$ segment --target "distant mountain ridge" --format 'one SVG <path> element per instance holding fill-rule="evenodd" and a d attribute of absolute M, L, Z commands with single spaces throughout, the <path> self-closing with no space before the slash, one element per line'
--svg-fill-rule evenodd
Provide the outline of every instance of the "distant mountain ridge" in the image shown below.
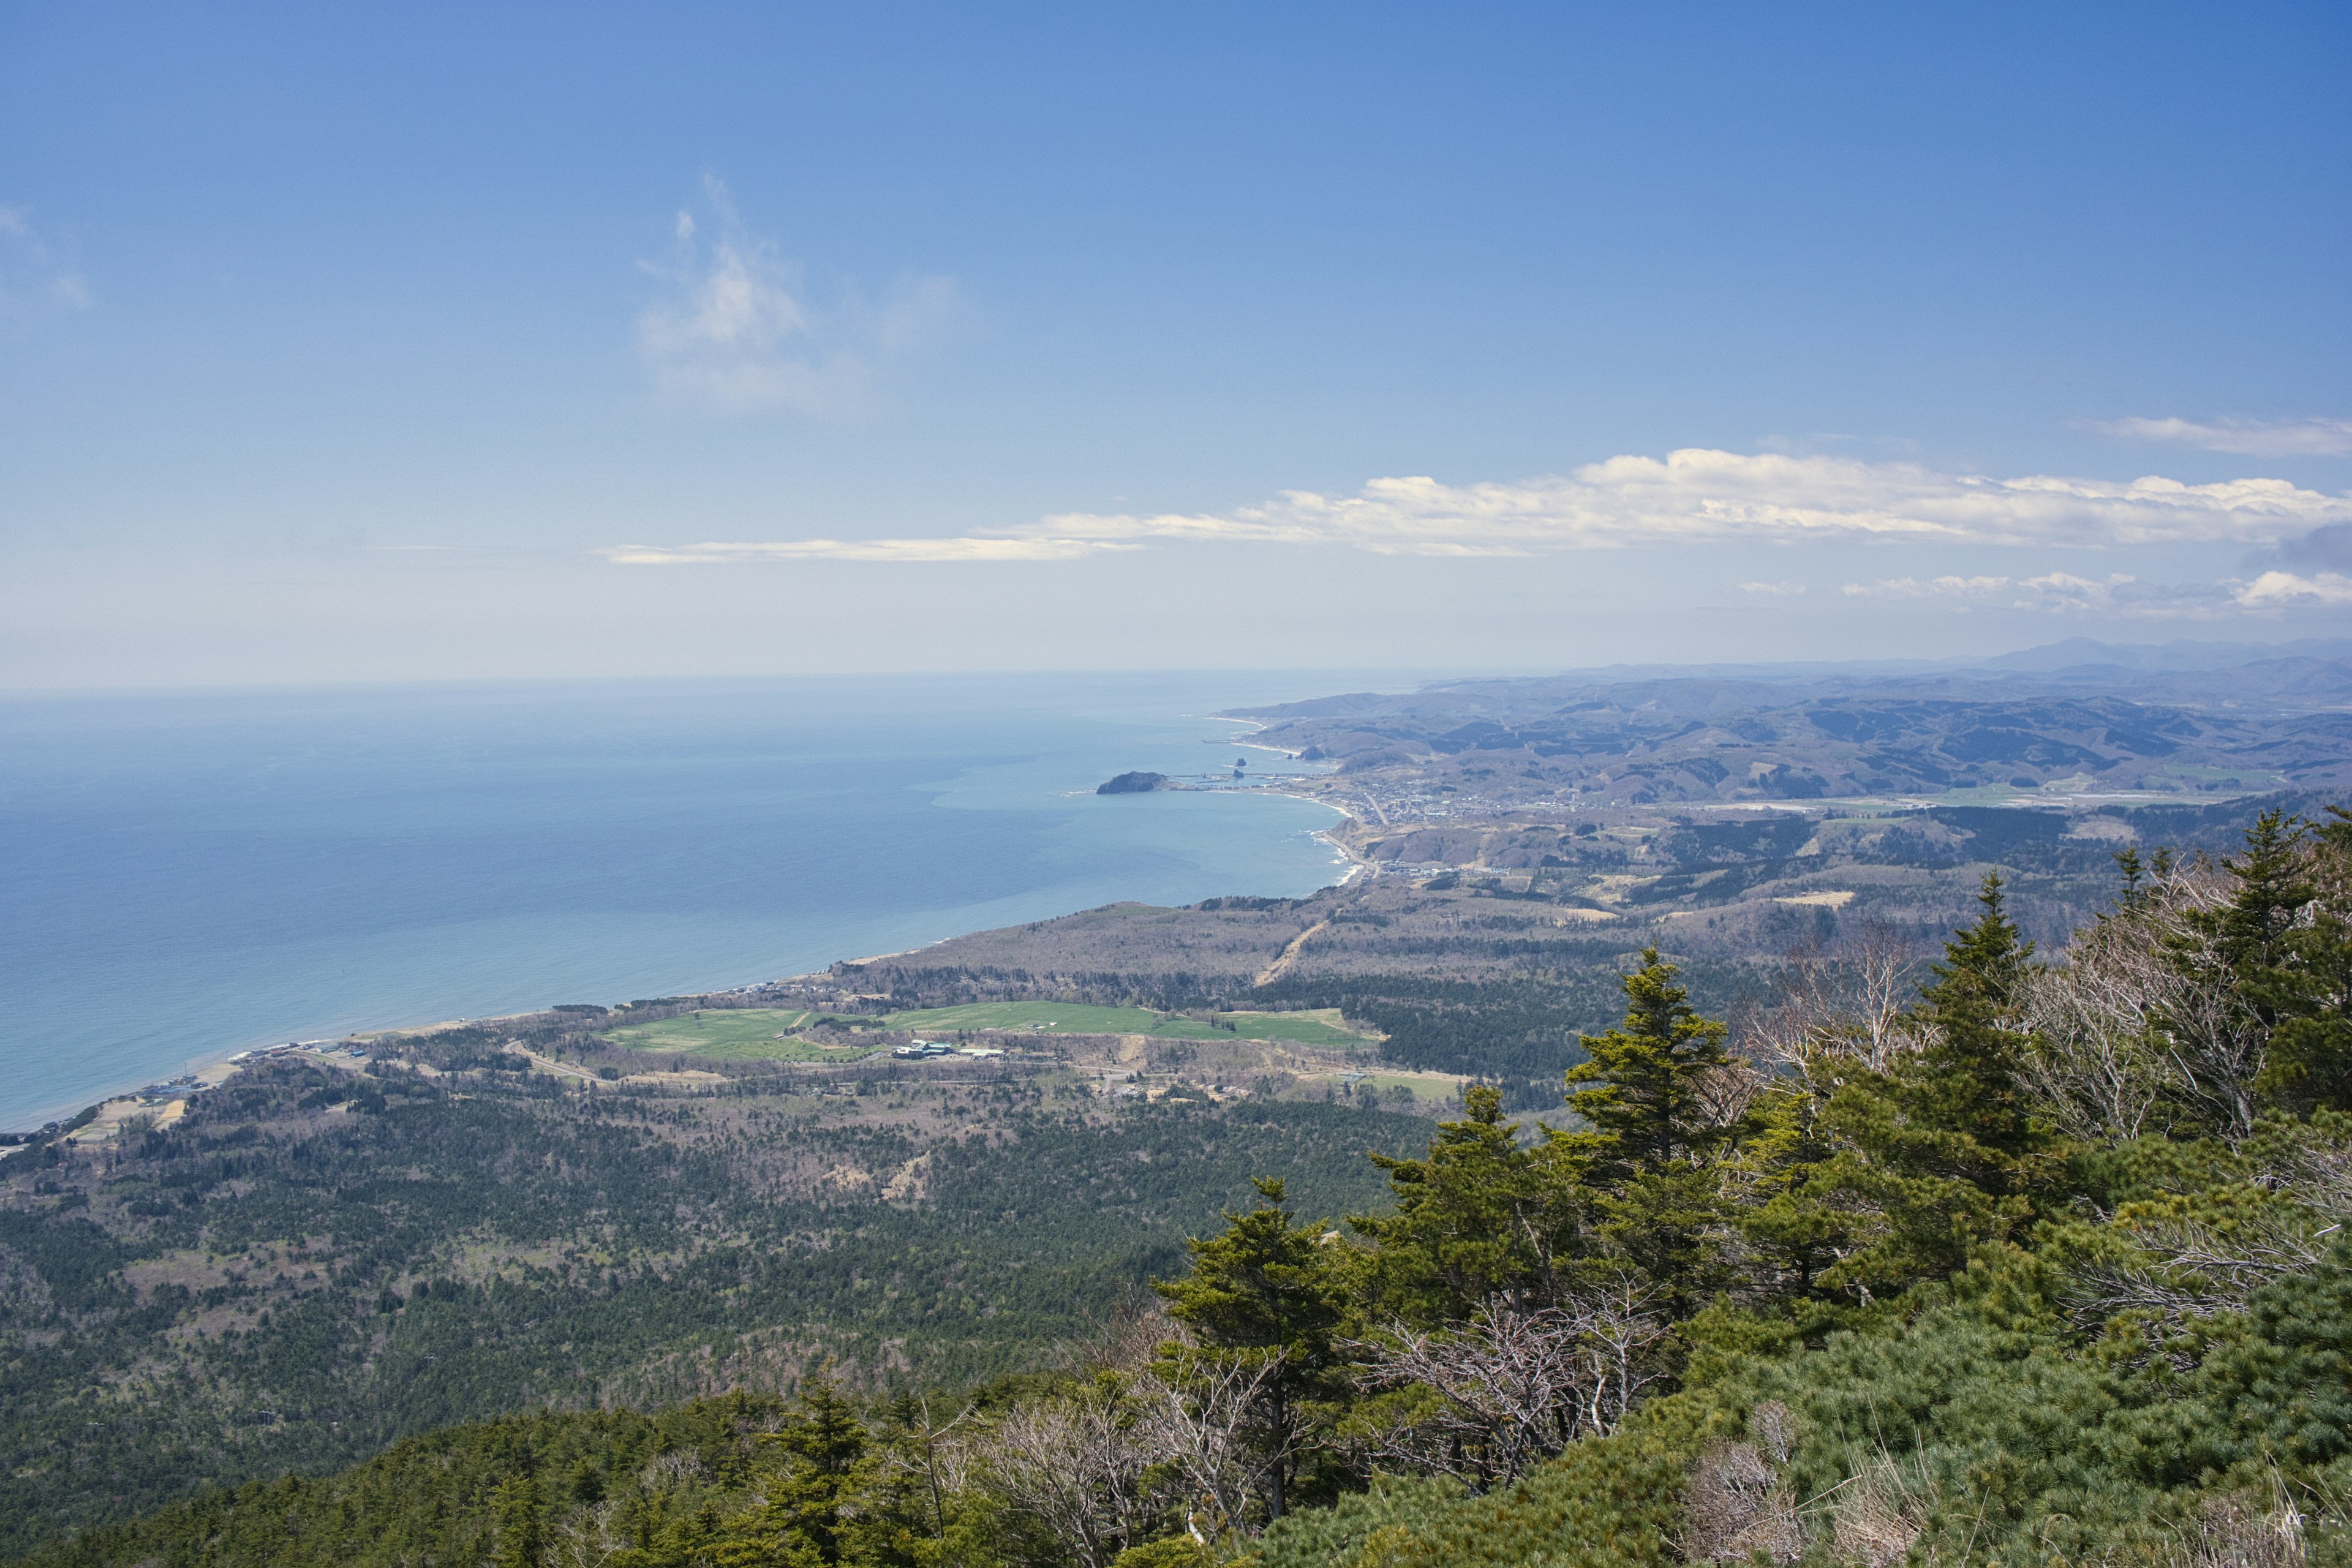
<path fill-rule="evenodd" d="M 1408 693 L 1351 693 L 1229 711 L 1247 717 L 1332 718 L 1449 708 L 1492 716 L 1544 706 L 1600 700 L 1664 701 L 1684 711 L 1717 711 L 1806 697 L 1902 696 L 1998 701 L 2027 689 L 2103 690 L 2140 701 L 2183 703 L 2273 701 L 2301 710 L 2352 706 L 2352 638 L 2305 639 L 2281 644 L 2173 642 L 2160 645 L 2112 645 L 2079 637 L 1982 659 L 1615 666 L 1565 671 L 1554 676 L 1456 679 L 1432 682 Z"/>
<path fill-rule="evenodd" d="M 1495 806 L 1568 794 L 1596 805 L 1915 795 L 1973 790 L 2184 795 L 2352 784 L 2352 639 L 2307 639 L 2291 644 L 2198 643 L 2117 646 L 2078 638 L 1978 662 L 1625 667 L 1544 677 L 1441 681 L 1405 694 L 1355 693 L 1234 712 L 1268 724 L 1260 741 L 1339 762 L 1344 773 L 1475 795 Z"/>

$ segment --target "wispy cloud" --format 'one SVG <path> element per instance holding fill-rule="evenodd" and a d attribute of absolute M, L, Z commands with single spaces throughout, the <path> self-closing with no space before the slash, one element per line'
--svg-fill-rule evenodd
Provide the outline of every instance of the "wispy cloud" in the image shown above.
<path fill-rule="evenodd" d="M 1019 538 L 947 537 L 928 539 L 885 539 L 860 541 L 814 540 L 770 542 L 709 542 L 674 546 L 627 545 L 604 548 L 596 552 L 614 563 L 631 565 L 713 564 L 818 560 L 901 563 L 967 563 L 1064 561 L 1108 551 L 1137 549 L 1140 546 L 1121 542 Z"/>
<path fill-rule="evenodd" d="M 640 263 L 665 289 L 637 318 L 639 350 L 661 394 L 681 404 L 723 413 L 785 412 L 818 417 L 856 414 L 868 408 L 885 374 L 893 364 L 934 341 L 958 309 L 953 280 L 939 277 L 902 279 L 877 304 L 848 289 L 822 307 L 814 301 L 801 268 L 744 226 L 721 181 L 705 179 L 704 214 L 680 210 L 675 218 L 673 254 L 667 261 Z"/>
<path fill-rule="evenodd" d="M 90 308 L 95 300 L 88 279 L 69 262 L 58 238 L 36 224 L 29 209 L 0 204 L 0 313 L 18 314 L 41 309 L 79 310 Z"/>
<path fill-rule="evenodd" d="M 2159 605 L 2171 611 L 2183 602 L 2182 591 L 2141 584 L 2130 574 L 2113 574 L 2102 581 L 2061 572 L 2018 579 L 2006 575 L 1944 575 L 1923 581 L 1906 577 L 1843 584 L 1840 592 L 1848 597 L 1879 600 L 1941 599 L 1963 603 L 1997 604 L 2008 608 L 2063 613 L 2087 611 L 2110 613 L 2140 609 L 2152 614 Z M 2216 596 L 2212 591 L 2200 590 L 2189 597 L 2201 601 Z"/>
<path fill-rule="evenodd" d="M 942 551 L 971 546 L 969 555 L 874 554 L 860 559 L 1061 559 L 1067 553 L 1010 557 L 975 548 L 1012 541 L 1044 549 L 1180 542 L 1342 547 L 1391 555 L 1502 557 L 1664 544 L 1882 541 L 1974 545 L 2117 546 L 2192 542 L 2273 545 L 2352 519 L 2352 500 L 2262 478 L 2194 486 L 2156 476 L 2126 482 L 2042 476 L 2000 479 L 1825 456 L 1745 455 L 1693 447 L 1658 458 L 1627 455 L 1534 480 L 1453 486 L 1424 477 L 1375 479 L 1351 497 L 1287 490 L 1271 501 L 1219 513 L 1064 513 L 957 540 L 884 542 Z M 825 541 L 730 547 L 732 560 L 776 559 L 869 547 Z M 662 547 L 614 559 L 649 560 L 672 551 Z"/>
<path fill-rule="evenodd" d="M 2140 417 L 2082 421 L 2085 427 L 2125 440 L 2179 444 L 2225 453 L 2261 457 L 2352 455 L 2352 420 L 2313 417 L 2284 420 L 2223 418 L 2202 422 L 2172 416 L 2157 418 Z"/>
<path fill-rule="evenodd" d="M 2210 620 L 2233 612 L 2269 613 L 2352 605 L 2352 576 L 2328 571 L 2304 576 L 2274 569 L 2248 581 L 2231 579 L 2210 584 L 2147 584 L 2119 573 L 2099 581 L 2059 572 L 2027 579 L 1996 575 L 1937 577 L 1925 581 L 1906 577 L 1845 584 L 1841 591 L 1850 597 L 1872 600 L 1941 600 L 1958 609 L 1990 607 L 2053 614 L 2085 614 L 2128 620 Z"/>
<path fill-rule="evenodd" d="M 1781 582 L 1748 582 L 1740 584 L 1740 591 L 1750 595 L 1773 597 L 1787 597 L 1801 596 L 1808 593 L 1807 585 L 1800 582 L 1785 581 Z"/>
<path fill-rule="evenodd" d="M 1289 490 L 1272 501 L 1221 514 L 1106 515 L 1076 513 L 1048 517 L 1023 532 L 1067 538 L 1186 540 L 1343 545 L 1379 552 L 1438 555 L 1512 555 L 1655 543 L 1885 540 L 1977 544 L 2118 545 L 2197 542 L 2269 542 L 2340 520 L 2352 521 L 2352 500 L 2260 478 L 2195 486 L 2156 476 L 2125 482 L 2041 476 L 2010 479 L 1945 473 L 1915 464 L 1874 464 L 1838 457 L 1738 454 L 1691 447 L 1657 458 L 1631 455 L 1526 481 L 1453 486 L 1424 477 L 1378 479 L 1347 498 Z"/>

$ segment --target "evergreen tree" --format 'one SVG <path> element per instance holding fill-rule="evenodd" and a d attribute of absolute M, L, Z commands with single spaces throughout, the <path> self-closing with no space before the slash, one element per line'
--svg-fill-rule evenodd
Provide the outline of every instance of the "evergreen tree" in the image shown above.
<path fill-rule="evenodd" d="M 1724 1220 L 1716 1163 L 1730 1146 L 1737 1130 L 1713 1123 L 1702 1089 L 1707 1077 L 1727 1068 L 1725 1023 L 1699 1016 L 1675 981 L 1676 970 L 1653 948 L 1644 951 L 1641 968 L 1622 979 L 1629 1009 L 1621 1027 L 1581 1041 L 1589 1058 L 1567 1073 L 1569 1104 L 1592 1129 L 1576 1145 L 1591 1161 L 1590 1184 L 1601 1234 L 1647 1279 L 1664 1291 L 1672 1313 L 1682 1317 L 1723 1278 L 1715 1234 Z"/>
<path fill-rule="evenodd" d="M 1735 1159 L 1726 1164 L 1727 1194 L 1752 1258 L 1751 1275 L 1768 1296 L 1803 1302 L 1814 1297 L 1820 1280 L 1848 1247 L 1852 1232 L 1848 1217 L 1822 1201 L 1807 1185 L 1836 1152 L 1822 1097 L 1810 1083 L 1800 1080 L 1774 1083 L 1759 1094 L 1748 1110 L 1747 1133 Z"/>
<path fill-rule="evenodd" d="M 1939 1158 L 1956 1173 L 1996 1193 L 2010 1190 L 2018 1163 L 2042 1142 L 2021 1078 L 2025 1037 L 2015 1023 L 2017 992 L 2031 966 L 2033 949 L 2007 916 L 2002 880 L 1997 872 L 1988 872 L 1979 896 L 1981 915 L 1947 942 L 1945 962 L 1930 966 L 1935 980 L 1922 990 L 1922 1007 L 1914 1015 L 1927 1040 L 1925 1048 L 1897 1066 L 1904 1115 L 1916 1126 L 1945 1135 Z"/>
<path fill-rule="evenodd" d="M 1821 1282 L 1865 1296 L 1892 1292 L 1961 1268 L 1972 1246 L 2009 1237 L 2033 1214 L 2034 1196 L 2054 1173 L 2055 1149 L 2021 1084 L 2021 1068 L 2025 1040 L 2014 1018 L 2017 990 L 2029 971 L 2032 949 L 2008 918 L 1999 873 L 1989 873 L 1979 892 L 1980 918 L 1951 937 L 1911 1020 L 1926 1043 L 1882 1073 L 1855 1068 L 1832 1095 L 1824 1121 L 1841 1149 L 1806 1186 L 1806 1196 L 1850 1222 L 1854 1243 Z"/>
<path fill-rule="evenodd" d="M 527 1471 L 510 1477 L 496 1488 L 494 1507 L 497 1524 L 497 1543 L 492 1561 L 496 1568 L 539 1568 L 541 1542 L 541 1509 L 535 1476 Z"/>
<path fill-rule="evenodd" d="M 857 1495 L 870 1478 L 866 1431 L 856 1412 L 829 1380 L 819 1380 L 803 1394 L 793 1418 L 764 1440 L 782 1455 L 782 1461 L 761 1482 L 765 1503 L 730 1521 L 724 1539 L 711 1556 L 719 1568 L 763 1568 L 770 1563 L 812 1568 L 843 1563 L 846 1535 L 856 1516 Z"/>
<path fill-rule="evenodd" d="M 2199 913 L 2196 920 L 2266 1027 L 2275 1023 L 2281 972 L 2290 961 L 2290 944 L 2300 911 L 2315 898 L 2303 849 L 2307 826 L 2276 809 L 2263 813 L 2246 833 L 2246 854 L 2222 863 L 2237 883 L 2231 900 L 2218 910 Z"/>
<path fill-rule="evenodd" d="M 1350 1226 L 1375 1245 L 1351 1259 L 1355 1289 L 1371 1312 L 1424 1329 L 1472 1318 L 1491 1297 L 1503 1296 L 1517 1306 L 1539 1306 L 1558 1298 L 1562 1270 L 1579 1249 L 1580 1229 L 1577 1182 L 1584 1160 L 1568 1138 L 1555 1132 L 1528 1146 L 1502 1118 L 1502 1094 L 1490 1086 L 1467 1090 L 1465 1120 L 1442 1123 L 1423 1159 L 1401 1159 L 1375 1153 L 1370 1158 L 1390 1175 L 1395 1205 L 1389 1215 L 1351 1217 Z"/>
<path fill-rule="evenodd" d="M 1211 1352 L 1251 1366 L 1279 1361 L 1264 1387 L 1256 1426 L 1269 1470 L 1269 1516 L 1279 1518 L 1297 1472 L 1303 1436 L 1321 1413 L 1316 1408 L 1341 1393 L 1335 1343 L 1348 1315 L 1347 1299 L 1332 1254 L 1332 1236 L 1322 1224 L 1297 1222 L 1286 1206 L 1286 1184 L 1277 1178 L 1256 1178 L 1259 1204 L 1245 1213 L 1226 1212 L 1227 1228 L 1218 1236 L 1188 1241 L 1192 1268 L 1187 1277 L 1154 1284 L 1175 1319 L 1195 1331 Z"/>
<path fill-rule="evenodd" d="M 1701 1018 L 1688 1004 L 1686 990 L 1675 984 L 1677 972 L 1654 947 L 1643 952 L 1641 968 L 1622 980 L 1629 1010 L 1621 1026 L 1603 1035 L 1580 1037 L 1588 1059 L 1567 1071 L 1568 1103 L 1599 1135 L 1594 1179 L 1608 1183 L 1687 1161 L 1720 1143 L 1723 1132 L 1706 1124 L 1699 1089 L 1704 1077 L 1728 1065 L 1723 1044 L 1728 1030 L 1723 1021 Z"/>
<path fill-rule="evenodd" d="M 2253 1086 L 2284 1109 L 2301 1115 L 2320 1110 L 2352 1110 L 2352 813 L 2331 806 L 2330 820 L 2319 826 L 2305 846 L 2294 846 L 2271 813 L 2249 835 L 2249 856 L 2229 867 L 2240 881 L 2237 894 L 2217 921 L 2236 974 L 2240 994 L 2272 1032 L 2266 1058 Z"/>

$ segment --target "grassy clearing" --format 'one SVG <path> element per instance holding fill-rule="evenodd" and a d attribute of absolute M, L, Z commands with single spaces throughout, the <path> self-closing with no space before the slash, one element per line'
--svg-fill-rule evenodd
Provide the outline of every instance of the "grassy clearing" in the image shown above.
<path fill-rule="evenodd" d="M 1464 1080 L 1452 1076 L 1430 1073 L 1371 1073 L 1358 1085 L 1360 1092 L 1366 1082 L 1371 1085 L 1384 1096 L 1391 1087 L 1401 1085 L 1410 1089 L 1417 1100 L 1425 1103 L 1448 1101 L 1457 1097 Z"/>
<path fill-rule="evenodd" d="M 1367 1044 L 1366 1037 L 1345 1026 L 1338 1007 L 1286 1013 L 1239 1012 L 1218 1015 L 1220 1022 L 1231 1026 L 1234 1033 L 1244 1038 L 1286 1041 L 1346 1047 Z"/>
<path fill-rule="evenodd" d="M 1139 1034 L 1164 1037 L 1195 1039 L 1242 1038 L 1342 1047 L 1362 1046 L 1364 1037 L 1343 1027 L 1337 1009 L 1288 1013 L 1233 1013 L 1217 1015 L 1214 1022 L 1140 1008 L 1042 1002 L 1009 1002 L 910 1011 L 893 1015 L 887 1021 L 892 1028 L 945 1033 L 959 1030 L 1055 1030 L 1076 1034 Z"/>
<path fill-rule="evenodd" d="M 740 1009 L 709 1009 L 652 1023 L 613 1030 L 602 1038 L 621 1048 L 654 1053 L 686 1054 L 723 1060 L 766 1059 L 814 1062 L 854 1059 L 868 1053 L 872 1047 L 824 1047 L 793 1035 L 815 1016 L 805 1010 Z"/>

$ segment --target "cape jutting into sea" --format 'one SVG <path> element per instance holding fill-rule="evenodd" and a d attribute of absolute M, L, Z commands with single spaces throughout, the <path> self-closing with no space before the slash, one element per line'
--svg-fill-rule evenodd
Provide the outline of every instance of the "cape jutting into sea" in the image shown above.
<path fill-rule="evenodd" d="M 535 1008 L 727 987 L 1125 899 L 1170 905 L 1217 895 L 1299 896 L 1345 871 L 1317 832 L 1338 820 L 1328 807 L 1274 795 L 1184 792 L 1097 796 L 1092 786 L 1120 771 L 1223 775 L 1244 756 L 1253 776 L 1305 768 L 1235 744 L 1244 727 L 1205 717 L 1218 709 L 1361 686 L 1363 676 L 1192 675 L 583 683 L 26 700 L 0 703 L 0 967 L 10 991 L 0 1046 L 0 1129 L 19 1130 L 255 1044 Z"/>

